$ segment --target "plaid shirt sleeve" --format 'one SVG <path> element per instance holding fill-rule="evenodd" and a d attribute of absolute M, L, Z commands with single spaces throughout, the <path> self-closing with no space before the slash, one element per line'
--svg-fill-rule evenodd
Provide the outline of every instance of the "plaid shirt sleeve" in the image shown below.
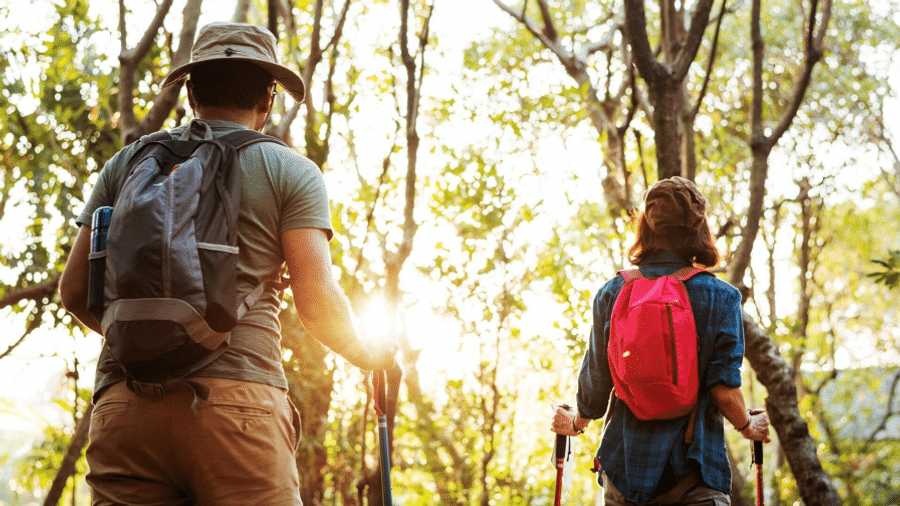
<path fill-rule="evenodd" d="M 609 318 L 617 295 L 624 284 L 624 280 L 620 275 L 605 284 L 595 297 L 593 303 L 591 333 L 578 377 L 578 388 L 576 396 L 577 409 L 582 417 L 590 419 L 600 419 L 605 415 L 610 395 L 613 385 L 607 357 L 607 348 L 610 322 Z"/>

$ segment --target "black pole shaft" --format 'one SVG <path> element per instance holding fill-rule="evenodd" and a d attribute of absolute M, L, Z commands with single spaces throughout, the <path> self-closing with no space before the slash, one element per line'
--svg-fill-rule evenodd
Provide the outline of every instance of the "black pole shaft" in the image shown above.
<path fill-rule="evenodd" d="M 387 417 L 384 411 L 386 404 L 386 376 L 385 371 L 373 371 L 373 386 L 375 393 L 376 412 L 378 413 L 378 428 L 380 451 L 380 466 L 383 506 L 389 506 L 393 505 L 390 475 L 390 449 L 388 436 Z"/>
<path fill-rule="evenodd" d="M 385 414 L 378 417 L 379 429 L 379 436 L 381 448 L 380 455 L 381 478 L 383 501 L 384 506 L 388 506 L 392 505 L 392 495 L 390 475 L 390 460 L 388 440 L 387 419 Z"/>

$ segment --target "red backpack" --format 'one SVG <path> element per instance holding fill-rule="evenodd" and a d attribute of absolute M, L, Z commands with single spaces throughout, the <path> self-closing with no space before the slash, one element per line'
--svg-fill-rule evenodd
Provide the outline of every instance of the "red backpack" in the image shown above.
<path fill-rule="evenodd" d="M 638 419 L 645 420 L 673 419 L 692 414 L 685 440 L 690 440 L 699 387 L 698 352 L 698 341 L 694 317 L 683 281 L 706 270 L 687 267 L 673 274 L 653 279 L 645 278 L 638 269 L 619 272 L 627 280 L 617 298 L 612 311 L 608 356 L 616 397 L 624 401 Z"/>

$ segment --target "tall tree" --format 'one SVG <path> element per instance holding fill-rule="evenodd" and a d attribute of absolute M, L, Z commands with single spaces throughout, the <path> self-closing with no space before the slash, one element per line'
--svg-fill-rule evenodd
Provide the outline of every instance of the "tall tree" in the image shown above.
<path fill-rule="evenodd" d="M 415 216 L 420 139 L 418 128 L 423 83 L 426 72 L 425 54 L 429 43 L 431 22 L 435 4 L 421 1 L 400 0 L 399 5 L 399 27 L 398 40 L 400 63 L 403 70 L 404 81 L 403 92 L 395 91 L 396 96 L 406 98 L 402 101 L 398 98 L 398 114 L 403 120 L 402 130 L 405 135 L 406 170 L 403 180 L 403 207 L 400 238 L 396 244 L 389 244 L 386 238 L 381 240 L 384 269 L 384 293 L 390 337 L 398 340 L 402 357 L 402 376 L 399 369 L 388 372 L 387 379 L 388 404 L 387 408 L 389 441 L 393 443 L 394 423 L 401 379 L 405 378 L 410 400 L 421 410 L 421 394 L 416 362 L 419 354 L 411 345 L 404 328 L 398 324 L 402 315 L 402 292 L 400 282 L 401 273 L 412 251 L 417 227 Z M 371 506 L 383 504 L 381 475 L 380 460 L 377 466 L 361 478 L 360 488 L 367 490 L 367 504 Z M 389 158 L 385 158 L 383 178 L 388 169 Z M 420 412 L 416 416 L 427 417 L 428 413 Z M 414 45 L 411 49 L 410 37 L 412 33 Z"/>
<path fill-rule="evenodd" d="M 575 42 L 580 34 L 561 27 L 560 16 L 552 8 L 547 0 L 536 0 L 540 21 L 532 18 L 528 12 L 529 2 L 524 2 L 522 9 L 518 10 L 499 0 L 494 0 L 495 4 L 521 24 L 541 45 L 549 50 L 568 75 L 577 85 L 584 114 L 588 117 L 599 139 L 603 139 L 606 155 L 603 159 L 605 173 L 603 181 L 604 195 L 610 212 L 614 215 L 632 211 L 635 207 L 632 194 L 631 170 L 625 160 L 625 138 L 631 122 L 642 100 L 638 96 L 639 91 L 635 85 L 630 53 L 615 39 L 625 30 L 620 15 L 613 13 L 600 24 L 603 30 L 597 40 L 588 39 L 575 48 Z M 606 68 L 592 69 L 589 59 L 598 53 L 602 54 Z M 606 72 L 605 86 L 597 86 L 594 73 L 601 74 Z M 627 76 L 611 79 L 612 75 L 620 71 L 622 65 L 626 70 Z M 613 56 L 621 52 L 622 62 Z"/>
<path fill-rule="evenodd" d="M 682 138 L 693 134 L 693 125 L 684 125 L 681 120 L 685 107 L 683 89 L 688 72 L 696 57 L 709 21 L 713 0 L 698 0 L 691 15 L 691 22 L 686 28 L 682 20 L 686 17 L 684 1 L 677 10 L 675 0 L 660 0 L 660 52 L 664 61 L 658 61 L 655 50 L 651 45 L 648 37 L 647 22 L 643 0 L 624 0 L 626 33 L 635 65 L 647 85 L 652 109 L 651 123 L 656 147 L 657 171 L 659 179 L 683 175 L 682 158 Z"/>

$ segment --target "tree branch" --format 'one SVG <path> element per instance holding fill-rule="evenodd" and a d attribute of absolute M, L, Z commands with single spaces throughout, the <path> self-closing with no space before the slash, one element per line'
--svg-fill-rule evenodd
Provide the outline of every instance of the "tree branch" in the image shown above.
<path fill-rule="evenodd" d="M 58 274 L 54 276 L 34 285 L 9 292 L 0 301 L 0 309 L 16 304 L 21 301 L 26 300 L 40 301 L 46 299 L 52 298 L 57 292 L 60 275 Z"/>
<path fill-rule="evenodd" d="M 323 49 L 326 50 L 337 45 L 342 36 L 345 23 L 347 19 L 350 5 L 352 0 L 347 0 L 344 4 L 340 13 L 336 27 L 332 37 Z"/>
<path fill-rule="evenodd" d="M 122 58 L 135 62 L 139 61 L 148 53 L 159 30 L 161 28 L 165 18 L 173 2 L 172 0 L 163 0 L 157 10 L 147 29 L 138 44 L 131 50 L 126 50 L 124 54 L 120 56 L 120 61 Z"/>
<path fill-rule="evenodd" d="M 716 26 L 705 73 L 704 79 L 701 88 L 694 106 L 689 112 L 690 118 L 695 118 L 699 111 L 708 88 L 708 85 L 711 79 L 712 69 L 716 59 L 719 38 L 721 26 L 726 10 L 727 0 L 722 0 L 721 10 L 717 19 Z"/>
<path fill-rule="evenodd" d="M 24 333 L 16 342 L 11 345 L 2 353 L 0 353 L 0 359 L 6 357 L 20 345 L 24 342 L 25 338 L 31 334 L 35 330 L 40 327 L 41 321 L 41 314 L 43 310 L 43 304 L 39 304 L 35 311 Z"/>
<path fill-rule="evenodd" d="M 713 2 L 715 0 L 699 0 L 692 16 L 691 22 L 685 42 L 683 43 L 673 64 L 672 77 L 675 82 L 681 82 L 685 77 L 690 67 L 696 56 L 703 38 L 703 35 L 708 24 Z"/>
<path fill-rule="evenodd" d="M 313 25 L 310 40 L 310 52 L 302 69 L 302 77 L 307 90 L 311 90 L 314 73 L 317 67 L 323 58 L 323 52 L 321 48 L 321 27 L 324 8 L 324 0 L 316 0 L 313 9 Z M 320 125 L 317 119 L 316 106 L 313 100 L 308 95 L 303 104 L 306 110 L 305 137 L 307 156 L 322 168 L 327 157 L 325 147 L 319 144 L 317 133 Z M 282 139 L 288 135 L 290 123 L 281 126 Z M 290 111 L 289 117 L 291 124 L 295 118 L 294 109 L 299 110 L 299 103 Z"/>
<path fill-rule="evenodd" d="M 810 83 L 813 70 L 815 66 L 821 59 L 824 53 L 823 45 L 825 33 L 831 14 L 831 0 L 825 0 L 822 16 L 821 24 L 816 35 L 815 31 L 818 5 L 818 0 L 812 0 L 812 6 L 808 25 L 804 63 L 800 79 L 795 84 L 791 96 L 791 100 L 781 117 L 778 124 L 766 141 L 766 145 L 771 149 L 786 132 L 795 118 Z"/>
<path fill-rule="evenodd" d="M 667 73 L 663 66 L 656 60 L 656 56 L 650 45 L 646 30 L 646 19 L 643 0 L 625 0 L 625 22 L 627 38 L 630 45 L 635 64 L 640 74 L 649 85 L 655 86 L 661 75 L 666 75 Z"/>
<path fill-rule="evenodd" d="M 887 423 L 892 416 L 896 415 L 893 408 L 894 402 L 897 395 L 897 388 L 900 383 L 900 369 L 894 375 L 891 381 L 888 399 L 886 405 L 886 411 L 884 416 L 879 424 L 872 432 L 870 436 L 863 444 L 861 453 L 867 453 L 870 446 L 873 444 L 878 433 L 887 428 Z"/>
<path fill-rule="evenodd" d="M 546 0 L 537 0 L 541 13 L 544 24 L 544 32 L 550 40 L 558 41 L 558 33 L 556 29 L 552 15 Z"/>
<path fill-rule="evenodd" d="M 601 135 L 605 132 L 615 135 L 615 126 L 604 111 L 596 90 L 586 69 L 586 60 L 587 56 L 607 46 L 612 40 L 616 30 L 621 29 L 621 25 L 616 22 L 604 38 L 593 45 L 589 45 L 582 47 L 577 56 L 565 48 L 555 40 L 550 40 L 543 31 L 536 28 L 534 21 L 524 13 L 524 9 L 520 12 L 498 0 L 494 0 L 495 4 L 520 23 L 537 39 L 555 55 L 566 71 L 584 91 L 585 107 L 588 116 L 597 133 Z"/>
<path fill-rule="evenodd" d="M 631 103 L 626 113 L 626 117 L 621 125 L 617 127 L 617 131 L 620 137 L 624 138 L 632 120 L 639 106 L 638 99 L 638 90 L 636 80 L 634 65 L 628 65 L 628 75 L 627 86 L 629 86 L 631 90 Z M 625 183 L 626 191 L 628 187 L 628 181 L 626 177 Z M 622 165 L 623 169 L 627 169 L 626 165 Z"/>
<path fill-rule="evenodd" d="M 729 271 L 729 281 L 745 291 L 742 280 L 750 259 L 763 211 L 768 165 L 768 156 L 778 141 L 788 129 L 798 111 L 811 79 L 813 67 L 821 58 L 823 53 L 820 39 L 814 42 L 817 46 L 807 48 L 802 77 L 795 85 L 790 104 L 784 112 L 778 125 L 770 136 L 766 136 L 764 131 L 763 108 L 763 73 L 764 43 L 761 33 L 761 0 L 753 0 L 751 19 L 751 34 L 754 60 L 753 65 L 753 95 L 751 109 L 751 137 L 749 141 L 752 158 L 752 165 L 750 177 L 750 203 L 740 243 L 733 257 Z M 825 11 L 822 15 L 822 23 L 827 23 L 830 18 L 831 5 L 830 0 L 826 0 Z M 812 0 L 813 7 L 809 23 L 815 24 L 817 0 Z M 824 34 L 824 26 L 820 26 L 818 34 Z M 810 25 L 809 34 L 814 29 Z"/>
<path fill-rule="evenodd" d="M 202 0 L 188 0 L 183 10 L 183 24 L 179 36 L 178 49 L 173 53 L 170 65 L 170 71 L 189 62 L 194 39 L 197 31 L 199 17 L 201 12 Z M 161 90 L 154 100 L 152 106 L 141 123 L 140 132 L 147 133 L 159 130 L 177 103 L 182 83 L 177 84 Z"/>
<path fill-rule="evenodd" d="M 502 10 L 518 21 L 536 38 L 546 47 L 557 56 L 564 65 L 570 62 L 572 58 L 572 54 L 558 44 L 558 40 L 548 37 L 545 31 L 537 28 L 534 20 L 525 14 L 524 7 L 521 12 L 515 10 L 499 0 L 493 0 L 496 5 Z"/>
<path fill-rule="evenodd" d="M 407 170 L 405 186 L 405 199 L 403 233 L 397 252 L 386 259 L 386 263 L 394 267 L 388 271 L 396 270 L 395 275 L 399 275 L 399 270 L 411 252 L 413 239 L 417 227 L 414 218 L 416 172 L 419 138 L 416 125 L 418 114 L 418 107 L 420 99 L 416 63 L 409 51 L 408 42 L 408 30 L 409 0 L 401 0 L 401 6 L 400 49 L 402 62 L 406 70 L 407 77 L 406 86 L 407 99 L 406 116 Z M 424 44 L 427 40 L 427 34 L 434 5 L 432 3 L 423 23 L 421 38 L 424 36 L 424 41 L 420 38 L 420 51 L 424 51 Z M 417 70 L 424 74 L 424 68 Z"/>
<path fill-rule="evenodd" d="M 381 197 L 381 191 L 391 164 L 391 156 L 395 151 L 398 144 L 397 139 L 401 126 L 399 121 L 395 121 L 394 141 L 382 161 L 382 172 L 381 172 L 371 206 L 367 212 L 365 220 L 366 226 L 361 243 L 359 247 L 354 270 L 351 278 L 355 279 L 356 275 L 362 266 L 364 258 L 364 251 L 368 236 L 371 230 L 375 212 L 378 202 Z"/>
<path fill-rule="evenodd" d="M 126 145 L 141 135 L 140 127 L 134 113 L 134 92 L 136 75 L 136 70 L 140 61 L 145 57 L 151 46 L 152 42 L 162 25 L 164 19 L 172 4 L 172 0 L 163 0 L 158 7 L 155 15 L 137 46 L 131 50 L 127 49 L 124 0 L 120 0 L 120 17 L 119 24 L 121 47 L 119 58 L 120 63 L 118 89 L 119 121 L 119 127 L 123 141 Z"/>

